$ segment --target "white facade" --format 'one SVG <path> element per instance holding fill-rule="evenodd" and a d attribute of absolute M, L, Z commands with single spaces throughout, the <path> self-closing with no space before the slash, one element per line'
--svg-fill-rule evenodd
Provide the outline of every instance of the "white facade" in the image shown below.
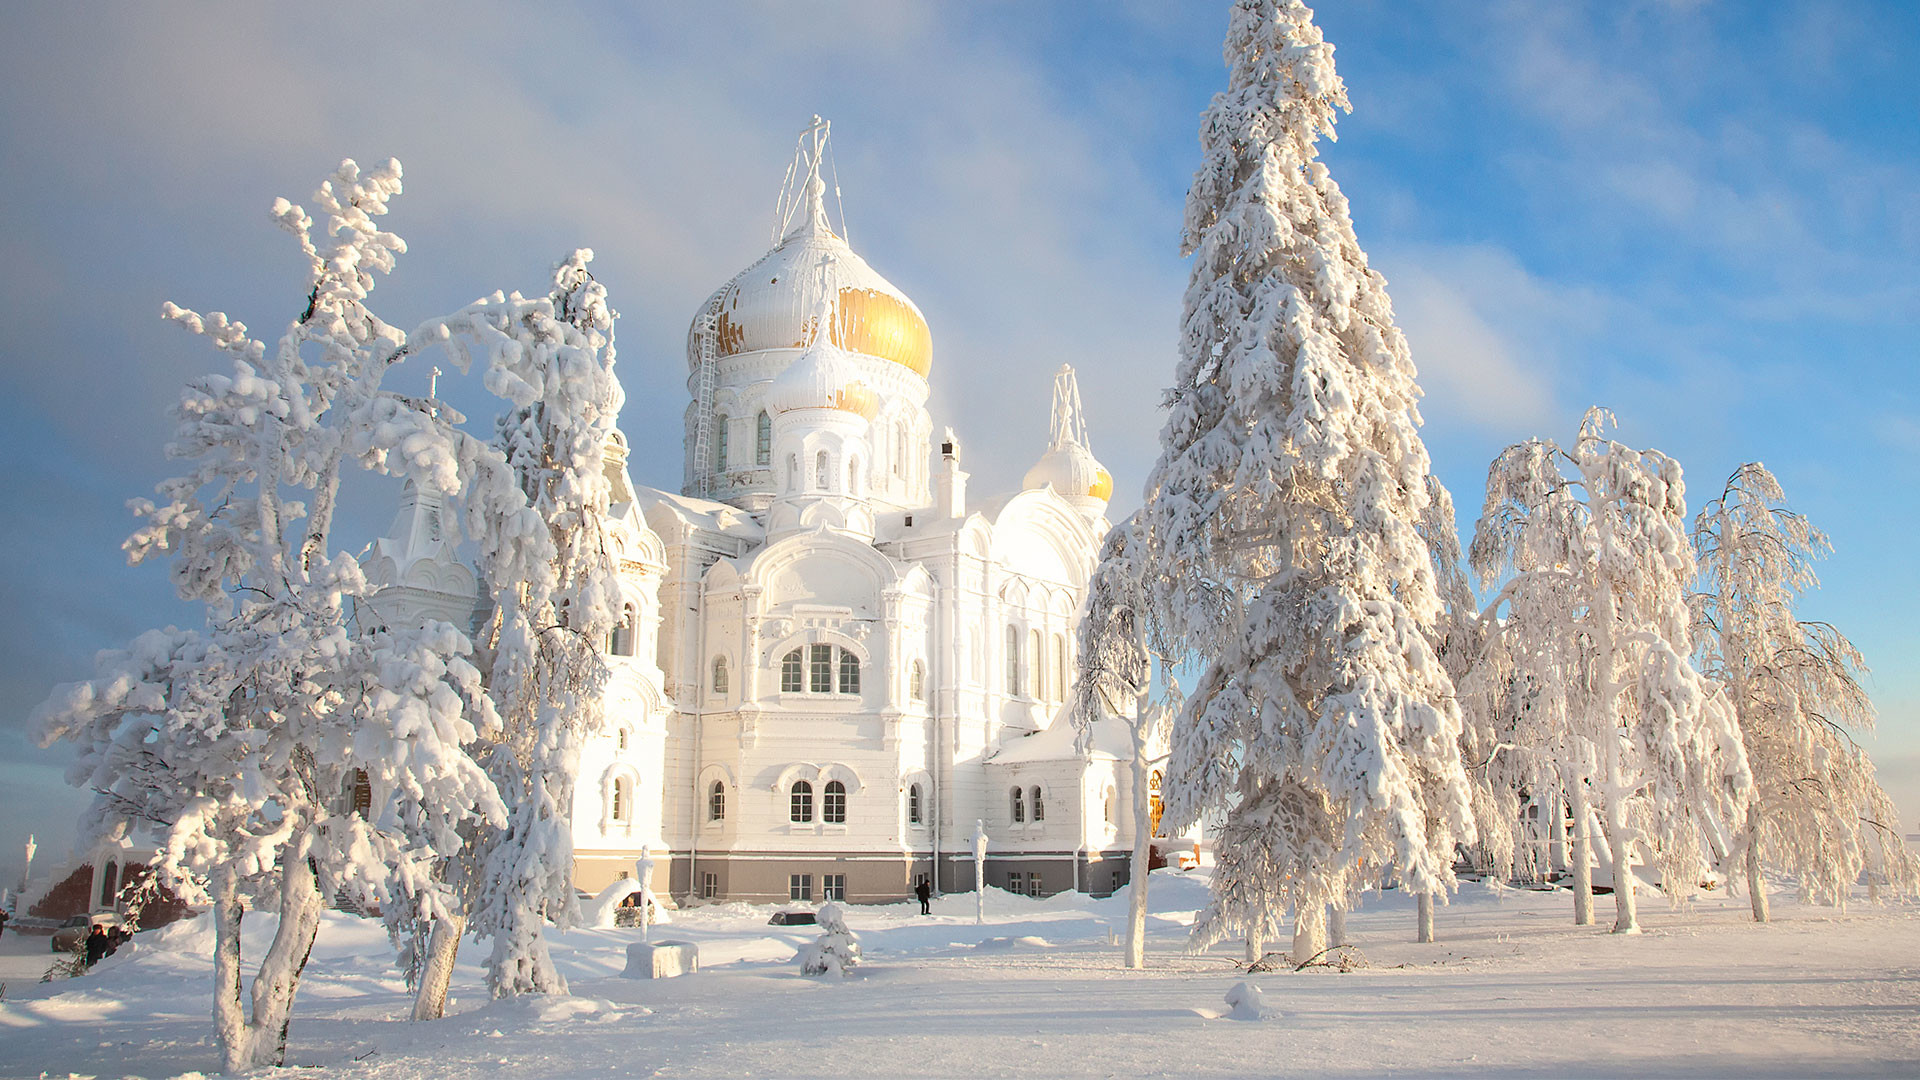
<path fill-rule="evenodd" d="M 1131 818 L 1126 765 L 1102 749 L 1080 752 L 1061 715 L 1074 665 L 1075 633 L 1112 483 L 1090 454 L 1070 367 L 1055 375 L 1053 429 L 1021 492 L 982 502 L 968 497 L 959 441 L 948 430 L 935 448 L 927 410 L 932 336 L 917 308 L 829 229 L 819 168 L 825 124 L 804 135 L 788 229 L 777 247 L 712 295 L 691 328 L 687 455 L 680 494 L 633 486 L 622 445 L 608 454 L 623 584 L 633 614 L 608 647 L 615 674 L 605 728 L 582 754 L 574 811 L 577 886 L 593 892 L 630 872 L 643 845 L 656 858 L 655 893 L 679 898 L 895 900 L 937 867 L 936 889 L 972 888 L 971 837 L 978 819 L 992 838 L 987 883 L 1045 894 L 1071 888 L 1104 893 L 1123 881 Z M 416 537 L 426 520 L 413 495 L 392 536 L 375 548 L 395 600 L 426 601 L 388 551 L 429 548 L 440 583 L 452 554 Z"/>

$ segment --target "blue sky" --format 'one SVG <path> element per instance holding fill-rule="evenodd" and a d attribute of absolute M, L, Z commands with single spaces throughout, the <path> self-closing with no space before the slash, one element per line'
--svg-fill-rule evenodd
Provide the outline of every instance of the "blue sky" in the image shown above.
<path fill-rule="evenodd" d="M 540 289 L 552 261 L 588 245 L 614 300 L 637 481 L 678 485 L 685 329 L 699 300 L 766 248 L 776 194 L 798 130 L 815 111 L 831 119 L 851 242 L 923 307 L 935 334 L 934 416 L 965 439 L 976 493 L 1009 489 L 1044 446 L 1049 372 L 1063 360 L 1079 368 L 1096 451 L 1117 476 L 1116 510 L 1131 509 L 1156 447 L 1158 388 L 1169 382 L 1184 267 L 1177 238 L 1201 109 L 1222 84 L 1222 3 L 679 5 L 540 8 L 481 2 L 439 8 L 33 7 L 12 13 L 0 53 L 0 438 L 0 755 L 0 874 L 32 828 L 46 858 L 68 843 L 81 796 L 61 784 L 62 754 L 31 748 L 24 722 L 54 683 L 87 675 L 91 652 L 194 613 L 172 602 L 162 568 L 124 566 L 125 504 L 165 475 L 166 410 L 183 379 L 218 366 L 215 355 L 157 317 L 162 301 L 230 313 L 270 336 L 298 311 L 299 261 L 264 213 L 276 194 L 300 201 L 341 157 L 403 160 L 407 187 L 387 222 L 412 248 L 374 303 L 401 326 L 500 288 Z M 1874 754 L 1909 823 L 1920 817 L 1920 643 L 1913 622 L 1920 339 L 1920 12 L 1908 3 L 1355 3 L 1318 11 L 1355 107 L 1324 156 L 1352 202 L 1358 235 L 1389 286 L 1421 371 L 1428 447 L 1470 531 L 1489 459 L 1505 444 L 1539 434 L 1567 438 L 1587 404 L 1613 407 L 1626 440 L 1677 455 L 1699 506 L 1741 461 L 1763 459 L 1836 547 L 1804 612 L 1834 622 L 1866 652 L 1882 723 Z M 351 495 L 338 543 L 356 548 L 386 523 L 393 491 L 371 483 Z"/>

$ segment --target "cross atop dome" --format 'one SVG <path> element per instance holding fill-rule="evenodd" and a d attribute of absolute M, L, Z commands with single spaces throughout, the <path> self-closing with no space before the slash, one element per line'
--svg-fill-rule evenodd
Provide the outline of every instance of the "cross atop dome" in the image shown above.
<path fill-rule="evenodd" d="M 807 127 L 801 130 L 794 162 L 789 167 L 787 184 L 783 186 L 775 232 L 776 242 L 812 235 L 832 235 L 824 202 L 826 186 L 821 174 L 821 163 L 827 151 L 831 130 L 831 123 L 815 113 Z M 793 177 L 804 170 L 804 179 L 797 190 L 792 187 Z M 844 210 L 842 210 L 842 228 L 844 233 Z M 836 199 L 838 194 L 836 177 Z"/>

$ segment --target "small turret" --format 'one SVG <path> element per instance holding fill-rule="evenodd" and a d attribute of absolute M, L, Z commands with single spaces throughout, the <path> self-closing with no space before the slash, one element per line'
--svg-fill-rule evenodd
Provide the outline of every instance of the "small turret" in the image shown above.
<path fill-rule="evenodd" d="M 1087 446 L 1086 427 L 1074 372 L 1070 365 L 1062 364 L 1055 376 L 1050 438 L 1047 450 L 1025 476 L 1023 487 L 1029 491 L 1051 486 L 1055 492 L 1091 519 L 1104 513 L 1113 488 L 1111 475 L 1093 456 Z"/>

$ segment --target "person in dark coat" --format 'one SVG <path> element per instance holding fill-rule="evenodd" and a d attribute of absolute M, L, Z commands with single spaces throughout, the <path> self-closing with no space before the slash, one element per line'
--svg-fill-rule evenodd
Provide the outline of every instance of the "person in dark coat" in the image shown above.
<path fill-rule="evenodd" d="M 90 968 L 102 959 L 108 952 L 110 941 L 103 924 L 95 923 L 85 941 L 84 951 L 86 967 Z"/>
<path fill-rule="evenodd" d="M 922 915 L 930 915 L 931 886 L 927 878 L 921 878 L 915 885 L 914 893 L 920 904 Z"/>
<path fill-rule="evenodd" d="M 0 908 L 0 934 L 3 934 L 8 918 L 8 914 L 4 908 Z"/>

